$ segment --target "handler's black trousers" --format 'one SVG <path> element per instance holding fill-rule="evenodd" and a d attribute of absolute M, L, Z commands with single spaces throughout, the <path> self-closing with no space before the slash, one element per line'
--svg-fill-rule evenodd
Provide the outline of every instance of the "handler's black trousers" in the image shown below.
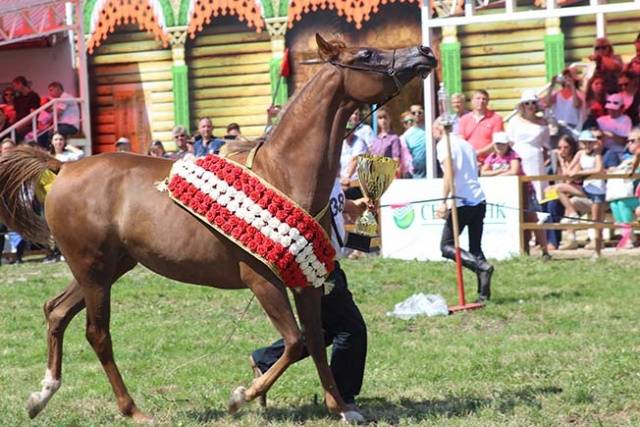
<path fill-rule="evenodd" d="M 475 272 L 486 271 L 490 267 L 481 248 L 481 244 L 486 210 L 486 202 L 473 206 L 458 206 L 458 212 L 459 232 L 462 233 L 466 226 L 468 227 L 469 243 L 469 251 L 461 250 L 461 257 L 463 266 Z M 443 231 L 441 242 L 441 250 L 443 257 L 453 260 L 455 260 L 455 252 L 452 215 L 451 211 L 449 211 Z"/>
<path fill-rule="evenodd" d="M 363 380 L 367 348 L 367 334 L 365 322 L 349 291 L 345 274 L 337 261 L 336 266 L 329 279 L 336 285 L 331 293 L 321 298 L 322 322 L 326 347 L 333 344 L 330 366 L 336 381 L 339 392 L 346 403 L 353 403 L 355 398 L 360 392 Z M 252 353 L 253 360 L 261 371 L 265 372 L 280 358 L 284 351 L 284 341 L 280 339 L 268 347 L 258 349 Z M 305 348 L 299 361 L 309 355 Z"/>

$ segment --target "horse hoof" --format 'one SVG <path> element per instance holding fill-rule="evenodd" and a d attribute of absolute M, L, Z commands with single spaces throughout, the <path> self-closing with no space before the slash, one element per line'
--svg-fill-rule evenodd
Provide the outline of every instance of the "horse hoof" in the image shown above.
<path fill-rule="evenodd" d="M 155 418 L 151 416 L 145 414 L 141 412 L 137 412 L 132 414 L 132 418 L 134 422 L 138 424 L 151 425 L 155 425 Z"/>
<path fill-rule="evenodd" d="M 35 418 L 44 408 L 45 404 L 46 404 L 41 397 L 39 392 L 33 392 L 30 396 L 27 402 L 26 407 L 28 414 L 31 419 Z"/>
<path fill-rule="evenodd" d="M 228 408 L 228 412 L 231 414 L 237 413 L 240 408 L 246 403 L 246 399 L 245 394 L 247 388 L 240 386 L 233 391 L 231 395 Z"/>
<path fill-rule="evenodd" d="M 340 413 L 341 419 L 342 422 L 350 424 L 357 424 L 364 423 L 365 419 L 363 415 L 359 412 L 354 410 L 348 410 Z"/>

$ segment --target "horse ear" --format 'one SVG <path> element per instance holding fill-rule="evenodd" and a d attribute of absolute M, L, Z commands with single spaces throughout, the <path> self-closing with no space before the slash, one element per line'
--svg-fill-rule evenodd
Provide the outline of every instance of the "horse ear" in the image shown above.
<path fill-rule="evenodd" d="M 318 51 L 319 55 L 323 60 L 328 61 L 334 59 L 339 55 L 340 51 L 336 46 L 328 42 L 318 33 L 316 33 L 316 40 L 318 47 Z"/>

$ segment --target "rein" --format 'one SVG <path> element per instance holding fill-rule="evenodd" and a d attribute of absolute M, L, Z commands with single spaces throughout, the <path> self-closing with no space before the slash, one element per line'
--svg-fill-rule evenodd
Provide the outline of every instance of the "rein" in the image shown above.
<path fill-rule="evenodd" d="M 343 138 L 346 139 L 354 133 L 356 129 L 377 111 L 394 98 L 401 92 L 403 86 L 397 76 L 397 72 L 395 68 L 395 64 L 396 48 L 393 52 L 391 65 L 387 68 L 383 70 L 338 62 L 334 60 L 327 61 L 332 65 L 337 67 L 350 69 L 367 72 L 382 74 L 392 79 L 396 87 L 395 92 L 379 104 L 378 104 L 351 129 L 345 134 Z"/>

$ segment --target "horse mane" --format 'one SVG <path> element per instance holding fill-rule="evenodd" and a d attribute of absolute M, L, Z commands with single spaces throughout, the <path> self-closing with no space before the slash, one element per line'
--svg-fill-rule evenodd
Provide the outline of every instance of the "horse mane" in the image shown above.
<path fill-rule="evenodd" d="M 42 150 L 28 146 L 20 146 L 0 156 L 0 220 L 11 229 L 17 231 L 24 237 L 29 240 L 40 243 L 48 243 L 50 232 L 44 218 L 34 210 L 34 188 L 36 181 L 44 171 L 49 170 L 58 173 L 62 166 L 62 162 Z"/>

